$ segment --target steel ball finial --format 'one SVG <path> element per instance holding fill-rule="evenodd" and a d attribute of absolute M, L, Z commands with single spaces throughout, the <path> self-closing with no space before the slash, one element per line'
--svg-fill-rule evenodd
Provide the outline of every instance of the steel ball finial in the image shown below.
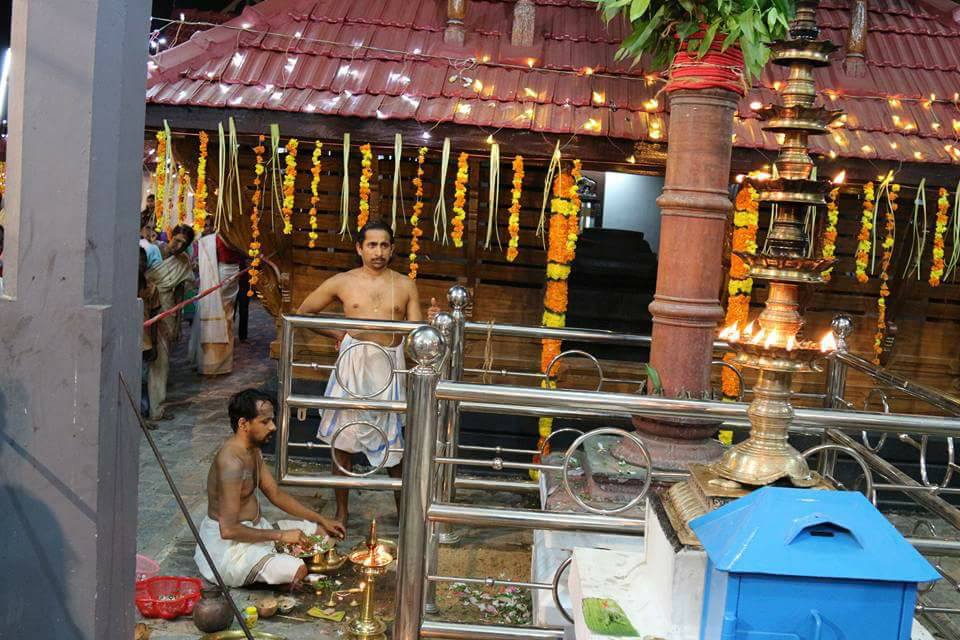
<path fill-rule="evenodd" d="M 447 299 L 452 308 L 456 310 L 462 310 L 469 304 L 469 293 L 465 286 L 459 285 L 454 285 L 448 292 Z"/>
<path fill-rule="evenodd" d="M 836 314 L 832 320 L 831 325 L 834 335 L 840 340 L 844 340 L 852 334 L 853 330 L 853 321 L 851 316 L 847 314 Z"/>
<path fill-rule="evenodd" d="M 432 327 L 438 330 L 445 341 L 449 341 L 452 335 L 454 320 L 451 314 L 447 312 L 439 312 L 433 319 L 431 323 Z"/>
<path fill-rule="evenodd" d="M 443 357 L 446 347 L 445 342 L 439 331 L 431 326 L 422 326 L 412 331 L 408 339 L 408 348 L 411 356 L 419 365 L 428 367 L 438 364 Z"/>

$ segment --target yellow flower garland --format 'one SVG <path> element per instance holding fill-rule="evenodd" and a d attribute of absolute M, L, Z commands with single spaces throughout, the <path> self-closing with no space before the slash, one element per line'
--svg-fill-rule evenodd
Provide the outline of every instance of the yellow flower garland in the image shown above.
<path fill-rule="evenodd" d="M 199 133 L 199 158 L 197 168 L 197 180 L 194 194 L 193 227 L 198 236 L 203 230 L 206 214 L 206 201 L 207 197 L 206 176 L 206 171 L 209 136 L 204 130 Z"/>
<path fill-rule="evenodd" d="M 322 153 L 323 143 L 319 141 L 315 141 L 313 151 L 311 172 L 312 176 L 311 185 L 311 207 L 309 211 L 309 219 L 310 227 L 308 247 L 315 248 L 318 237 L 317 210 L 317 205 L 319 201 L 319 195 L 318 188 L 322 166 Z"/>
<path fill-rule="evenodd" d="M 362 170 L 359 185 L 359 211 L 357 225 L 358 230 L 368 223 L 369 216 L 370 179 L 372 176 L 372 153 L 371 146 L 368 142 L 360 147 L 362 160 L 361 161 Z"/>
<path fill-rule="evenodd" d="M 187 178 L 185 168 L 181 166 L 178 170 L 178 187 L 176 208 L 177 212 L 177 225 L 185 223 L 185 201 Z"/>
<path fill-rule="evenodd" d="M 157 161 L 157 166 L 155 174 L 156 189 L 155 200 L 155 230 L 159 233 L 163 230 L 166 174 L 167 170 L 166 161 L 166 149 L 167 141 L 165 131 L 158 131 L 156 135 L 157 145 L 156 155 Z"/>
<path fill-rule="evenodd" d="M 827 218 L 827 223 L 823 232 L 822 247 L 822 256 L 825 258 L 835 258 L 836 242 L 838 235 L 837 228 L 839 216 L 839 210 L 837 202 L 839 193 L 839 187 L 835 187 L 830 192 L 826 208 Z M 833 268 L 832 267 L 823 272 L 823 280 L 825 283 L 831 281 Z"/>
<path fill-rule="evenodd" d="M 742 326 L 746 324 L 749 314 L 753 280 L 749 275 L 749 266 L 737 253 L 744 253 L 755 255 L 757 250 L 756 240 L 759 218 L 759 208 L 758 193 L 750 184 L 741 187 L 736 197 L 733 220 L 734 226 L 732 236 L 729 274 L 727 307 L 724 325 Z M 739 378 L 727 366 L 721 370 L 722 393 L 726 400 L 736 400 L 740 392 Z M 728 354 L 724 359 L 729 361 L 733 359 L 733 354 Z"/>
<path fill-rule="evenodd" d="M 458 169 L 456 174 L 453 210 L 454 215 L 451 221 L 452 230 L 450 235 L 453 241 L 455 247 L 459 248 L 463 246 L 464 222 L 466 215 L 464 207 L 466 200 L 466 185 L 468 177 L 468 163 L 469 153 L 462 152 L 458 158 Z"/>
<path fill-rule="evenodd" d="M 886 331 L 886 300 L 890 292 L 888 285 L 889 271 L 893 250 L 896 231 L 895 226 L 895 213 L 898 207 L 896 202 L 900 189 L 900 185 L 892 184 L 887 194 L 889 207 L 885 213 L 885 235 L 882 244 L 882 251 L 879 277 L 881 282 L 878 300 L 878 316 L 874 344 L 874 350 L 875 356 L 872 363 L 879 365 L 881 356 L 883 352 L 883 341 Z"/>
<path fill-rule="evenodd" d="M 292 217 L 295 200 L 295 184 L 297 172 L 297 162 L 298 140 L 295 138 L 291 138 L 286 145 L 285 164 L 285 170 L 282 189 L 283 190 L 282 215 L 284 223 L 283 232 L 286 236 L 293 232 Z"/>
<path fill-rule="evenodd" d="M 251 230 L 251 240 L 248 254 L 252 259 L 249 274 L 249 289 L 247 295 L 253 297 L 255 287 L 259 281 L 259 266 L 261 262 L 260 253 L 261 244 L 259 240 L 260 235 L 259 226 L 259 211 L 262 195 L 262 177 L 265 171 L 263 154 L 267 151 L 264 145 L 265 135 L 259 135 L 258 144 L 254 149 L 256 156 L 255 170 L 254 193 L 251 199 L 252 207 L 250 218 Z"/>
<path fill-rule="evenodd" d="M 411 243 L 409 257 L 409 267 L 408 278 L 416 280 L 419 267 L 417 260 L 420 245 L 419 241 L 423 234 L 423 230 L 419 228 L 420 219 L 424 205 L 423 199 L 423 179 L 424 171 L 423 166 L 427 151 L 427 147 L 421 147 L 418 151 L 416 174 L 412 182 L 415 187 L 415 201 L 411 218 Z"/>
<path fill-rule="evenodd" d="M 524 176 L 524 167 L 522 155 L 516 155 L 513 161 L 513 174 L 511 198 L 511 203 L 508 222 L 509 240 L 506 258 L 508 262 L 512 262 L 517 258 L 519 253 L 520 209 L 520 202 L 522 190 L 522 183 Z"/>
<path fill-rule="evenodd" d="M 858 243 L 855 258 L 855 272 L 857 281 L 863 283 L 868 282 L 867 268 L 871 247 L 871 232 L 875 223 L 874 188 L 873 182 L 868 182 L 863 187 L 864 198 L 861 225 L 858 237 Z"/>
<path fill-rule="evenodd" d="M 929 284 L 933 287 L 939 286 L 945 269 L 944 250 L 944 237 L 948 223 L 949 195 L 947 190 L 941 187 L 938 193 L 938 208 L 936 218 L 934 239 L 933 242 L 933 256 L 929 280 Z"/>
<path fill-rule="evenodd" d="M 571 174 L 561 171 L 554 180 L 548 233 L 547 276 L 544 298 L 543 326 L 557 328 L 565 326 L 565 316 L 568 306 L 568 277 L 570 273 L 570 262 L 574 258 L 578 233 L 578 217 L 580 206 L 576 183 L 580 170 L 580 161 L 575 161 Z M 541 372 L 545 374 L 550 363 L 560 352 L 562 341 L 553 339 L 542 339 Z M 538 423 L 538 449 L 543 446 L 552 431 L 553 418 L 541 418 Z M 544 386 L 556 387 L 550 378 L 544 381 Z M 549 446 L 543 451 L 549 454 Z"/>

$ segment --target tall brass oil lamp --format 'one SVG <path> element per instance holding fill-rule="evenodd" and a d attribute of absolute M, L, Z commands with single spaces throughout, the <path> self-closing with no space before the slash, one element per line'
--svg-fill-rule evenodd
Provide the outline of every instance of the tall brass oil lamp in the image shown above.
<path fill-rule="evenodd" d="M 362 601 L 358 615 L 347 620 L 345 627 L 347 636 L 352 640 L 385 640 L 386 625 L 380 617 L 374 614 L 374 599 L 376 580 L 385 573 L 390 564 L 395 560 L 396 547 L 391 543 L 378 540 L 376 521 L 372 519 L 367 539 L 348 554 L 347 558 L 354 566 L 355 571 L 361 576 Z"/>
<path fill-rule="evenodd" d="M 829 65 L 828 55 L 837 47 L 828 41 L 819 40 L 819 30 L 815 22 L 816 0 L 800 0 L 786 40 L 771 44 L 771 62 L 790 68 L 781 93 L 782 104 L 766 105 L 756 111 L 766 131 L 776 134 L 782 145 L 770 180 L 750 179 L 761 200 L 774 206 L 773 221 L 764 250 L 760 255 L 736 254 L 750 266 L 750 277 L 769 282 L 769 293 L 765 308 L 754 324 L 724 328 L 720 335 L 735 351 L 734 363 L 760 370 L 748 416 L 751 426 L 750 437 L 727 450 L 720 460 L 707 465 L 691 464 L 691 479 L 671 487 L 663 503 L 683 542 L 696 543 L 686 524 L 692 519 L 755 488 L 786 479 L 795 487 L 812 487 L 823 483 L 819 475 L 810 470 L 803 456 L 788 443 L 788 429 L 795 415 L 790 401 L 792 375 L 814 369 L 828 347 L 803 338 L 800 299 L 801 286 L 823 283 L 823 272 L 832 266 L 834 259 L 813 257 L 803 220 L 809 207 L 824 205 L 830 182 L 818 178 L 808 151 L 808 136 L 824 134 L 843 113 L 815 105 L 816 91 L 812 69 Z"/>

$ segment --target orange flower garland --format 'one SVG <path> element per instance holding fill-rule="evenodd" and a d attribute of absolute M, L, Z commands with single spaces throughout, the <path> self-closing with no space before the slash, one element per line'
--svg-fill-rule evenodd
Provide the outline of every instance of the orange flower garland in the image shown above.
<path fill-rule="evenodd" d="M 311 185 L 311 207 L 309 211 L 310 232 L 308 234 L 309 240 L 308 247 L 313 249 L 316 245 L 316 241 L 319 237 L 317 233 L 317 205 L 319 201 L 318 188 L 322 162 L 321 157 L 323 144 L 319 141 L 315 141 L 314 152 L 313 150 L 311 172 L 312 176 Z"/>
<path fill-rule="evenodd" d="M 839 216 L 839 211 L 837 201 L 839 193 L 839 187 L 834 187 L 830 192 L 827 204 L 827 223 L 822 235 L 822 256 L 825 258 L 835 258 L 836 242 L 838 235 L 837 228 Z M 832 276 L 833 266 L 823 272 L 823 280 L 825 283 L 830 281 Z"/>
<path fill-rule="evenodd" d="M 872 363 L 879 365 L 881 356 L 883 352 L 883 341 L 886 331 L 886 300 L 890 292 L 888 285 L 889 275 L 889 269 L 893 252 L 895 233 L 895 213 L 898 207 L 896 203 L 899 194 L 900 186 L 894 183 L 887 194 L 889 206 L 885 214 L 885 235 L 882 244 L 882 251 L 879 277 L 881 282 L 878 300 L 878 309 L 877 328 L 874 343 L 874 350 L 875 356 Z"/>
<path fill-rule="evenodd" d="M 944 250 L 944 237 L 948 224 L 948 216 L 949 202 L 948 191 L 941 187 L 938 193 L 938 208 L 936 218 L 934 239 L 933 242 L 933 257 L 929 279 L 929 284 L 933 287 L 939 286 L 945 269 Z"/>
<path fill-rule="evenodd" d="M 424 205 L 422 198 L 424 193 L 423 188 L 423 179 L 424 171 L 423 166 L 428 148 L 422 146 L 418 151 L 416 175 L 413 180 L 413 184 L 415 187 L 415 201 L 410 222 L 412 227 L 411 234 L 411 243 L 409 257 L 409 269 L 408 278 L 416 280 L 419 267 L 417 261 L 417 255 L 420 248 L 419 238 L 423 236 L 423 231 L 419 226 L 420 218 Z"/>
<path fill-rule="evenodd" d="M 580 202 L 577 193 L 575 173 L 561 172 L 554 181 L 548 234 L 547 277 L 544 298 L 543 326 L 557 328 L 565 326 L 565 316 L 568 306 L 568 278 L 571 270 L 570 263 L 575 252 L 578 228 L 577 224 Z M 541 372 L 545 374 L 551 361 L 560 353 L 561 341 L 553 339 L 542 339 Z M 542 446 L 552 430 L 552 418 L 540 418 L 538 425 L 539 440 L 538 448 Z M 545 379 L 542 386 L 553 388 L 553 380 Z M 575 161 L 573 172 L 579 172 L 579 161 Z"/>
<path fill-rule="evenodd" d="M 524 176 L 524 168 L 522 156 L 516 155 L 513 162 L 513 174 L 511 198 L 511 205 L 509 211 L 508 227 L 509 235 L 508 249 L 506 255 L 507 262 L 512 262 L 518 257 L 519 249 L 519 231 L 520 203 L 522 188 L 522 183 Z"/>
<path fill-rule="evenodd" d="M 576 247 L 579 231 L 579 220 L 578 216 L 581 208 L 581 202 L 578 191 L 578 183 L 582 177 L 581 166 L 581 160 L 575 159 L 571 170 L 572 184 L 569 191 L 569 196 L 571 203 L 570 211 L 568 215 L 566 234 L 566 262 L 570 263 L 574 260 Z"/>
<path fill-rule="evenodd" d="M 741 187 L 736 197 L 733 221 L 734 228 L 732 236 L 730 266 L 729 272 L 727 308 L 724 326 L 745 326 L 749 313 L 753 282 L 749 275 L 749 266 L 738 254 L 748 254 L 755 255 L 757 250 L 756 240 L 759 218 L 759 209 L 758 194 L 752 185 L 748 184 Z M 740 389 L 739 380 L 735 373 L 727 367 L 722 367 L 721 376 L 723 397 L 728 400 L 735 400 L 739 397 Z M 729 361 L 733 359 L 733 354 L 728 354 L 724 359 Z"/>
<path fill-rule="evenodd" d="M 202 232 L 206 215 L 206 201 L 207 197 L 206 176 L 206 168 L 207 162 L 209 135 L 202 130 L 199 134 L 199 158 L 197 168 L 197 180 L 194 194 L 193 227 L 195 231 L 198 235 Z"/>
<path fill-rule="evenodd" d="M 282 185 L 283 199 L 281 212 L 284 223 L 283 232 L 286 236 L 293 232 L 292 217 L 295 199 L 295 184 L 297 172 L 297 162 L 298 140 L 295 138 L 291 138 L 285 147 L 286 151 L 285 158 L 285 171 Z"/>
<path fill-rule="evenodd" d="M 864 185 L 864 199 L 860 231 L 858 235 L 858 243 L 855 258 L 855 267 L 856 279 L 861 283 L 868 282 L 867 268 L 869 256 L 871 249 L 871 233 L 875 223 L 874 186 L 873 182 L 869 182 Z"/>
<path fill-rule="evenodd" d="M 156 135 L 157 145 L 156 155 L 157 161 L 157 166 L 155 174 L 156 187 L 155 202 L 155 229 L 159 234 L 163 229 L 163 219 L 165 199 L 165 193 L 166 173 L 167 169 L 166 160 L 167 154 L 166 150 L 167 142 L 165 131 L 158 131 Z"/>
<path fill-rule="evenodd" d="M 466 185 L 468 177 L 468 166 L 467 161 L 469 157 L 468 153 L 462 152 L 458 158 L 458 168 L 455 183 L 455 189 L 453 209 L 454 215 L 451 221 L 452 230 L 450 234 L 455 247 L 459 248 L 463 246 L 464 222 L 466 215 L 464 207 L 466 200 Z"/>
<path fill-rule="evenodd" d="M 368 143 L 360 147 L 362 159 L 361 163 L 362 169 L 359 186 L 359 211 L 357 223 L 358 230 L 368 223 L 369 217 L 370 179 L 372 176 L 372 156 L 371 145 Z"/>
<path fill-rule="evenodd" d="M 265 136 L 260 134 L 257 146 L 253 148 L 256 155 L 255 174 L 255 190 L 251 199 L 252 207 L 250 218 L 251 230 L 251 240 L 248 255 L 252 258 L 249 275 L 249 283 L 250 287 L 247 294 L 251 298 L 254 294 L 254 289 L 259 280 L 260 250 L 261 245 L 259 241 L 260 234 L 259 227 L 259 208 L 262 196 L 262 178 L 264 171 Z"/>
<path fill-rule="evenodd" d="M 178 185 L 176 209 L 177 211 L 177 224 L 183 224 L 185 221 L 185 206 L 186 184 L 187 179 L 185 168 L 181 166 L 178 170 Z"/>

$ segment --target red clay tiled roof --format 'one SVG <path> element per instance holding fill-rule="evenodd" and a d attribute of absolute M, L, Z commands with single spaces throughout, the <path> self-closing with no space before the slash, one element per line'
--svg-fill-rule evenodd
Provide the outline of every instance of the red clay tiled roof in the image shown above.
<path fill-rule="evenodd" d="M 226 24 L 195 34 L 190 40 L 150 59 L 146 99 L 153 104 L 262 109 L 370 118 L 411 119 L 427 124 L 440 122 L 662 142 L 662 133 L 649 123 L 664 118 L 663 113 L 648 113 L 644 106 L 663 85 L 649 82 L 641 68 L 613 59 L 626 30 L 619 20 L 604 26 L 593 4 L 577 0 L 537 0 L 535 46 L 522 49 L 510 45 L 513 2 L 498 0 L 469 0 L 464 48 L 444 45 L 445 2 L 428 0 L 265 0 Z M 813 140 L 813 151 L 851 157 L 945 163 L 960 160 L 960 151 L 952 151 L 960 125 L 960 108 L 952 101 L 960 87 L 960 25 L 920 3 L 897 0 L 871 0 L 866 77 L 847 76 L 840 64 L 850 19 L 847 0 L 825 0 L 817 15 L 825 37 L 841 46 L 833 66 L 817 71 L 818 88 L 834 95 L 825 100 L 849 113 L 845 128 Z M 771 66 L 740 104 L 735 146 L 776 150 L 775 137 L 762 132 L 749 104 L 775 100 L 774 84 L 786 72 Z M 471 57 L 520 68 L 463 65 L 455 61 Z M 938 101 L 928 106 L 916 100 L 935 94 Z M 597 73 L 591 76 L 576 74 L 588 66 Z M 892 97 L 904 98 L 896 108 L 887 101 Z"/>

